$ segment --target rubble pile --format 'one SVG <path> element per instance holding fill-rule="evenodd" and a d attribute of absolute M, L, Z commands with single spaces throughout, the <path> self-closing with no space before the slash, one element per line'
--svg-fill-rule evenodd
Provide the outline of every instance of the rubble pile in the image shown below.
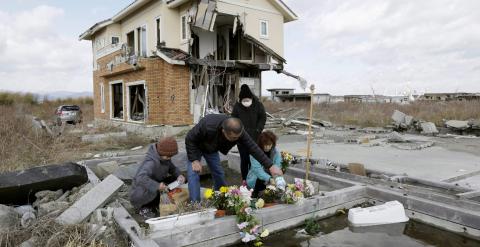
<path fill-rule="evenodd" d="M 41 246 L 128 246 L 127 240 L 122 238 L 114 221 L 113 214 L 114 208 L 125 206 L 127 210 L 133 208 L 127 199 L 128 190 L 121 180 L 111 175 L 102 181 L 97 183 L 90 181 L 80 186 L 67 190 L 60 189 L 56 190 L 44 190 L 36 192 L 33 203 L 20 206 L 9 206 L 0 204 L 0 246 L 22 246 L 26 247 Z"/>

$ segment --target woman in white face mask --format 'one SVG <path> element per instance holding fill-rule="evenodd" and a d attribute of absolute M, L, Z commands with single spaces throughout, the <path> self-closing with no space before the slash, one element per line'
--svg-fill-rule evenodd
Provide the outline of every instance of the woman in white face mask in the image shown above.
<path fill-rule="evenodd" d="M 241 85 L 239 96 L 239 102 L 236 103 L 233 109 L 232 116 L 233 117 L 239 118 L 242 122 L 248 135 L 256 142 L 260 133 L 263 131 L 266 120 L 266 113 L 263 105 L 258 99 L 252 92 L 248 86 L 248 85 Z M 238 144 L 238 147 L 241 159 L 241 168 L 242 180 L 245 185 L 248 172 L 250 168 L 250 159 L 249 155 L 248 148 Z"/>
<path fill-rule="evenodd" d="M 244 107 L 250 107 L 252 105 L 253 101 L 251 98 L 243 98 L 241 102 Z"/>

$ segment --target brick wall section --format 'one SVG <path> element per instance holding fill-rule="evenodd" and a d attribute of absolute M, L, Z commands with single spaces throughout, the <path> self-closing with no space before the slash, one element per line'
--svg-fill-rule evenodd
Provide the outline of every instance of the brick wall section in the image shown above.
<path fill-rule="evenodd" d="M 109 82 L 120 80 L 123 81 L 124 103 L 124 117 L 123 121 L 127 121 L 127 91 L 126 84 L 130 82 L 141 81 L 145 81 L 147 90 L 148 114 L 145 123 L 151 125 L 157 124 L 176 125 L 185 125 L 193 123 L 193 117 L 190 113 L 189 90 L 190 72 L 188 66 L 174 65 L 168 63 L 160 58 L 142 58 L 137 62 L 141 68 L 135 71 L 130 71 L 132 66 L 125 63 L 117 66 L 110 72 L 105 65 L 121 53 L 119 51 L 98 59 L 100 69 L 93 72 L 94 104 L 94 118 L 110 120 L 110 87 Z M 104 83 L 105 101 L 105 113 L 101 113 L 100 83 Z"/>

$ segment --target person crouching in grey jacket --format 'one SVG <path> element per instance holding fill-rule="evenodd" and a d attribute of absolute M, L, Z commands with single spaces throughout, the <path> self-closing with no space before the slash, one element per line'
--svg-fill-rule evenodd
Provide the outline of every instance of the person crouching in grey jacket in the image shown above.
<path fill-rule="evenodd" d="M 172 137 L 168 137 L 161 139 L 157 144 L 151 144 L 146 155 L 133 180 L 130 195 L 130 200 L 135 209 L 139 211 L 139 214 L 147 218 L 155 217 L 158 213 L 158 209 L 160 198 L 160 192 L 166 192 L 168 189 L 167 185 L 176 180 L 181 184 L 185 182 L 185 179 L 176 166 L 171 162 L 171 157 L 178 154 L 178 146 L 176 140 Z"/>

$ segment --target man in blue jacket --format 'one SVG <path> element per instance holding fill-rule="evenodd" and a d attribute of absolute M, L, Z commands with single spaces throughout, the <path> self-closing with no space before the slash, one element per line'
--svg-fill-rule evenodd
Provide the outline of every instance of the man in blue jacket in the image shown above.
<path fill-rule="evenodd" d="M 281 169 L 276 166 L 272 166 L 272 162 L 244 130 L 241 119 L 229 117 L 223 114 L 210 114 L 201 119 L 188 133 L 185 140 L 188 159 L 187 170 L 189 194 L 192 202 L 200 202 L 200 181 L 199 174 L 202 170 L 202 166 L 200 162 L 202 156 L 205 158 L 212 174 L 215 190 L 219 190 L 221 186 L 226 185 L 224 173 L 220 163 L 219 151 L 226 155 L 233 146 L 240 144 L 246 147 L 251 155 L 264 167 L 269 170 L 272 176 L 283 176 Z"/>

